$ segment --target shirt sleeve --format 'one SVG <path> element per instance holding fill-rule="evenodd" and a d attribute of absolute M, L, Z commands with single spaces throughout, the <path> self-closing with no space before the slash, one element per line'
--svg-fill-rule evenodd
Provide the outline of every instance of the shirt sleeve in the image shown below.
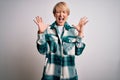
<path fill-rule="evenodd" d="M 85 43 L 82 42 L 82 38 L 78 36 L 77 37 L 75 47 L 75 55 L 79 55 L 82 54 L 83 51 L 85 47 Z"/>
<path fill-rule="evenodd" d="M 45 31 L 44 33 L 38 34 L 37 45 L 37 49 L 41 55 L 42 54 L 45 55 L 47 53 L 48 47 L 47 48 L 48 45 L 46 41 L 45 35 L 46 35 Z"/>
<path fill-rule="evenodd" d="M 38 34 L 38 38 L 37 43 L 41 45 L 42 44 L 46 43 L 45 37 L 45 33 L 41 33 L 43 34 Z"/>

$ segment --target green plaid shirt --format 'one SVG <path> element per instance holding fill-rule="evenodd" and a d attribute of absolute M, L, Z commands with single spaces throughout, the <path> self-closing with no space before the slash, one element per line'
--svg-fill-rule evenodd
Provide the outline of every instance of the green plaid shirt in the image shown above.
<path fill-rule="evenodd" d="M 42 80 L 78 80 L 77 72 L 75 66 L 75 55 L 80 55 L 84 49 L 85 48 L 85 44 L 81 42 L 81 37 L 78 36 L 78 33 L 76 29 L 68 24 L 67 21 L 64 25 L 64 26 L 62 34 L 60 35 L 55 21 L 53 24 L 48 27 L 44 33 L 40 34 L 38 34 L 37 47 L 38 50 L 40 54 L 42 54 L 46 55 L 46 60 L 44 68 Z"/>

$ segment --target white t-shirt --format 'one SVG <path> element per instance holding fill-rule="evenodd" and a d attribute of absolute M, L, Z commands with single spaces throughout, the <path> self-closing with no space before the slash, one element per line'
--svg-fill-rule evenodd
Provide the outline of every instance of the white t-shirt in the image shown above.
<path fill-rule="evenodd" d="M 58 26 L 58 30 L 61 36 L 61 33 L 62 35 L 63 29 L 65 27 L 61 26 Z"/>

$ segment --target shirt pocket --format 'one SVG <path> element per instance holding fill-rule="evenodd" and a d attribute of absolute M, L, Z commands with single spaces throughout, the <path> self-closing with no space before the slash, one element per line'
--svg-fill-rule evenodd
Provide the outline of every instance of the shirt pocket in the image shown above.
<path fill-rule="evenodd" d="M 74 55 L 75 53 L 75 45 L 76 39 L 74 38 L 69 37 L 65 37 L 63 40 L 63 51 L 66 56 L 67 54 L 70 55 Z"/>

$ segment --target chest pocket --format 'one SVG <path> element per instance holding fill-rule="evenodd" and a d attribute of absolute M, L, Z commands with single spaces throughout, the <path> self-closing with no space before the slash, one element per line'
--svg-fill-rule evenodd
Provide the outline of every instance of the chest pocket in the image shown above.
<path fill-rule="evenodd" d="M 64 54 L 68 54 L 71 50 L 74 50 L 75 46 L 76 38 L 71 36 L 67 36 L 62 39 L 63 41 L 63 46 Z M 70 52 L 70 54 L 71 54 L 71 53 Z"/>

